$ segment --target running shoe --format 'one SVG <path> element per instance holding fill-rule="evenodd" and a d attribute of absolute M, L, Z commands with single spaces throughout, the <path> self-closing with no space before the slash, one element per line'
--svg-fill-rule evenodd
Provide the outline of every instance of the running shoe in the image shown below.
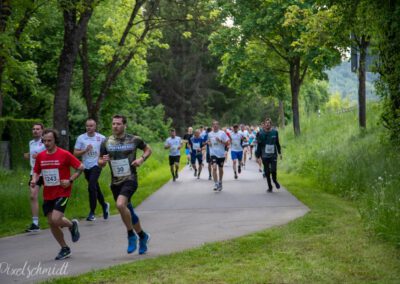
<path fill-rule="evenodd" d="M 77 242 L 79 240 L 80 236 L 78 225 L 79 224 L 78 220 L 74 219 L 72 221 L 71 219 L 72 225 L 71 229 L 70 227 L 69 229 L 71 233 L 72 241 L 73 242 Z"/>
<path fill-rule="evenodd" d="M 151 235 L 147 233 L 143 233 L 145 234 L 144 238 L 140 238 L 139 241 L 139 254 L 141 255 L 146 253 L 148 248 L 148 244 L 151 238 Z"/>
<path fill-rule="evenodd" d="M 29 228 L 26 229 L 25 232 L 36 232 L 40 231 L 40 227 L 39 226 L 34 224 L 35 223 L 32 223 Z"/>
<path fill-rule="evenodd" d="M 104 207 L 103 208 L 103 217 L 106 221 L 108 219 L 109 215 L 110 204 L 107 202 L 106 202 Z"/>
<path fill-rule="evenodd" d="M 216 191 L 218 190 L 219 186 L 219 184 L 215 184 L 213 190 Z"/>
<path fill-rule="evenodd" d="M 95 221 L 96 219 L 95 215 L 92 213 L 90 213 L 86 219 L 88 221 Z"/>
<path fill-rule="evenodd" d="M 233 178 L 238 179 L 238 176 L 235 171 L 234 176 L 235 177 Z"/>
<path fill-rule="evenodd" d="M 262 171 L 262 169 L 259 169 L 260 174 Z"/>
<path fill-rule="evenodd" d="M 222 188 L 222 183 L 219 183 L 218 186 L 218 191 L 222 191 L 223 187 Z"/>
<path fill-rule="evenodd" d="M 71 251 L 69 247 L 62 247 L 60 251 L 56 257 L 55 256 L 55 260 L 62 260 L 67 258 L 71 256 Z"/>
<path fill-rule="evenodd" d="M 277 189 L 281 188 L 280 187 L 280 184 L 276 181 L 274 181 L 274 183 Z"/>
<path fill-rule="evenodd" d="M 127 253 L 130 254 L 134 252 L 136 250 L 137 246 L 137 238 L 136 234 L 131 235 L 133 236 L 128 236 L 128 244 Z"/>
<path fill-rule="evenodd" d="M 272 188 L 268 188 L 267 191 L 268 193 L 272 193 Z"/>

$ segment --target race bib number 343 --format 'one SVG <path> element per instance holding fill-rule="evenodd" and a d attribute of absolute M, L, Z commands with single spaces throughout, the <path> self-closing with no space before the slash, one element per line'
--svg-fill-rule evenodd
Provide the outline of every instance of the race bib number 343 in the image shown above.
<path fill-rule="evenodd" d="M 59 170 L 57 169 L 43 169 L 42 172 L 43 177 L 45 186 L 59 186 L 60 184 Z"/>
<path fill-rule="evenodd" d="M 115 160 L 111 160 L 111 164 L 113 175 L 116 177 L 120 177 L 129 176 L 131 173 L 129 161 L 126 157 L 126 159 Z"/>

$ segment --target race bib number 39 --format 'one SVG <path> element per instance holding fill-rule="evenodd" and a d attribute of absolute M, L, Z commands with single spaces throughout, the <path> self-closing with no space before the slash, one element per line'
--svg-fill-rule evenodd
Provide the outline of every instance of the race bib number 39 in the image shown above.
<path fill-rule="evenodd" d="M 45 186 L 59 186 L 60 184 L 59 170 L 57 169 L 43 169 L 42 172 L 43 177 Z"/>
<path fill-rule="evenodd" d="M 125 159 L 115 160 L 111 160 L 111 164 L 113 175 L 116 177 L 122 177 L 131 175 L 129 160 L 127 158 Z"/>
<path fill-rule="evenodd" d="M 275 152 L 275 145 L 271 145 L 267 144 L 265 147 L 265 153 L 268 154 L 274 154 Z"/>

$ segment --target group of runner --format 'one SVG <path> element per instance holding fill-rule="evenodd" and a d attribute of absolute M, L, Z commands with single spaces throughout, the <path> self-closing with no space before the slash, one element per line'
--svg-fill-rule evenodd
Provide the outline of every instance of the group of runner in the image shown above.
<path fill-rule="evenodd" d="M 31 173 L 29 184 L 32 215 L 32 223 L 26 232 L 40 231 L 38 197 L 39 189 L 43 185 L 43 212 L 46 217 L 52 233 L 61 248 L 55 259 L 60 260 L 71 256 L 71 251 L 64 238 L 62 228 L 67 227 L 71 234 L 72 243 L 80 240 L 79 223 L 76 219 L 70 220 L 64 215 L 71 193 L 73 182 L 83 173 L 88 183 L 89 203 L 90 210 L 86 220 L 90 222 L 95 221 L 97 202 L 100 203 L 105 221 L 109 216 L 110 204 L 106 202 L 98 181 L 103 167 L 109 164 L 111 171 L 111 182 L 110 186 L 116 206 L 127 231 L 128 244 L 127 253 L 133 253 L 139 246 L 139 255 L 147 252 L 150 235 L 143 230 L 139 219 L 130 200 L 138 187 L 137 169 L 148 159 L 152 152 L 151 148 L 141 137 L 126 133 L 127 119 L 122 115 L 114 115 L 112 119 L 112 136 L 106 137 L 96 131 L 96 120 L 86 119 L 86 132 L 78 137 L 72 154 L 58 146 L 59 134 L 55 129 L 45 129 L 42 123 L 34 123 L 32 130 L 33 139 L 29 143 L 29 153 L 24 154 L 25 158 L 30 159 Z M 278 154 L 282 158 L 278 134 L 277 130 L 273 129 L 271 119 L 266 119 L 259 128 L 239 125 L 221 129 L 218 121 L 213 121 L 211 128 L 200 127 L 194 131 L 190 126 L 183 139 L 176 135 L 175 129 L 170 129 L 170 137 L 165 140 L 165 149 L 169 149 L 169 163 L 173 182 L 178 179 L 181 147 L 185 146 L 185 151 L 196 178 L 200 179 L 205 159 L 208 164 L 209 179 L 214 181 L 213 191 L 222 191 L 223 185 L 224 166 L 230 149 L 235 180 L 246 165 L 247 156 L 251 160 L 254 152 L 261 173 L 261 164 L 263 164 L 268 186 L 267 192 L 272 192 L 271 176 L 276 188 L 280 188 L 277 178 L 277 160 Z M 142 156 L 137 157 L 137 148 L 143 152 Z M 71 175 L 70 168 L 74 168 L 75 172 Z"/>
<path fill-rule="evenodd" d="M 72 242 L 76 242 L 80 239 L 79 224 L 77 219 L 69 220 L 64 215 L 71 193 L 73 182 L 84 172 L 88 185 L 90 211 L 86 221 L 94 221 L 97 201 L 101 204 L 104 219 L 108 219 L 110 206 L 105 200 L 99 185 L 98 180 L 103 167 L 109 164 L 111 171 L 111 189 L 116 205 L 127 231 L 128 243 L 127 253 L 133 253 L 138 248 L 139 254 L 146 254 L 150 235 L 143 230 L 138 217 L 134 210 L 131 199 L 138 187 L 137 173 L 136 168 L 142 165 L 152 153 L 150 146 L 144 142 L 142 138 L 125 132 L 127 123 L 126 117 L 121 115 L 114 115 L 112 119 L 112 135 L 108 138 L 96 132 L 96 121 L 89 118 L 86 122 L 86 132 L 78 137 L 75 145 L 74 154 L 57 146 L 59 139 L 59 133 L 53 129 L 45 129 L 41 123 L 34 124 L 32 129 L 33 139 L 29 144 L 29 153 L 25 153 L 25 157 L 30 159 L 31 167 L 31 177 L 29 183 L 31 195 L 32 223 L 26 232 L 40 231 L 38 197 L 39 188 L 43 185 L 43 212 L 46 217 L 52 233 L 61 248 L 55 259 L 60 260 L 71 256 L 71 251 L 64 238 L 62 227 L 68 227 L 71 234 Z M 137 148 L 143 151 L 142 157 L 137 158 Z M 70 168 L 77 170 L 71 175 Z M 76 157 L 81 157 L 82 161 Z"/>
<path fill-rule="evenodd" d="M 213 179 L 214 183 L 213 191 L 222 191 L 223 187 L 222 184 L 224 172 L 224 165 L 228 158 L 228 153 L 230 149 L 234 175 L 234 179 L 238 179 L 238 175 L 246 165 L 247 159 L 252 160 L 254 151 L 259 170 L 267 180 L 268 187 L 266 192 L 272 192 L 272 181 L 277 189 L 281 187 L 277 179 L 277 162 L 278 154 L 282 160 L 278 131 L 272 127 L 272 120 L 268 118 L 258 127 L 252 127 L 241 124 L 240 126 L 236 124 L 231 127 L 225 127 L 221 129 L 218 121 L 213 121 L 211 128 L 205 129 L 201 127 L 193 132 L 193 128 L 189 127 L 187 132 L 182 139 L 176 135 L 175 129 L 171 129 L 170 136 L 165 142 L 165 149 L 169 149 L 169 160 L 173 182 L 178 178 L 180 158 L 181 153 L 180 148 L 184 146 L 189 166 L 194 170 L 194 175 L 199 180 L 204 164 L 204 157 L 208 165 L 209 180 Z"/>

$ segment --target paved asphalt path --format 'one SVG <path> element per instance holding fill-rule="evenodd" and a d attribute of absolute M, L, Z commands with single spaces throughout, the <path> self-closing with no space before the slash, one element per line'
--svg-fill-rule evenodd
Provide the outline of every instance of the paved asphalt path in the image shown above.
<path fill-rule="evenodd" d="M 230 239 L 278 225 L 284 224 L 307 213 L 309 209 L 283 188 L 266 194 L 266 184 L 254 161 L 248 161 L 247 166 L 236 181 L 234 178 L 230 160 L 224 168 L 225 174 L 222 192 L 213 192 L 213 182 L 209 181 L 207 169 L 203 171 L 200 181 L 195 178 L 192 171 L 187 167 L 181 171 L 179 179 L 175 182 L 170 181 L 136 208 L 144 229 L 152 235 L 148 253 L 141 257 L 136 252 L 130 255 L 126 253 L 127 241 L 126 232 L 119 215 L 110 216 L 109 220 L 98 219 L 94 222 L 80 221 L 81 240 L 72 244 L 69 231 L 64 229 L 66 240 L 72 251 L 72 257 L 63 261 L 55 261 L 54 258 L 60 249 L 48 229 L 39 233 L 25 234 L 0 239 L 0 283 L 18 283 L 35 282 L 60 275 L 74 275 L 118 264 L 150 257 L 154 257 L 200 246 L 205 243 Z"/>

